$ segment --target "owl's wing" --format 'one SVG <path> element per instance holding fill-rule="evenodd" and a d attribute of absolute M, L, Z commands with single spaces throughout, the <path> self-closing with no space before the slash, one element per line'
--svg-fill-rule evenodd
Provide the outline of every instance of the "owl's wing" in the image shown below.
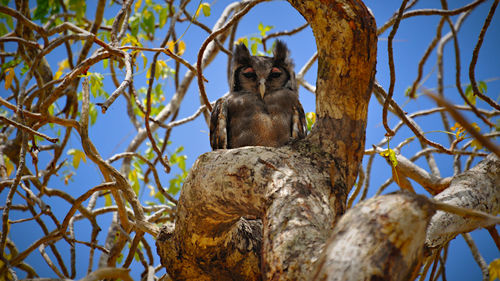
<path fill-rule="evenodd" d="M 307 132 L 306 125 L 305 115 L 302 106 L 298 100 L 297 101 L 293 107 L 292 126 L 292 139 L 301 139 L 305 137 Z"/>
<path fill-rule="evenodd" d="M 214 107 L 211 113 L 210 126 L 210 143 L 213 150 L 220 149 L 226 149 L 228 141 L 227 140 L 227 104 L 224 98 L 219 98 L 216 102 Z"/>

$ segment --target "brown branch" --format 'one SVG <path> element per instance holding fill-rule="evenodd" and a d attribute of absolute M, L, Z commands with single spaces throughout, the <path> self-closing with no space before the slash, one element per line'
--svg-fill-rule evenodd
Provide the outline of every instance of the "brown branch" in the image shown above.
<path fill-rule="evenodd" d="M 394 23 L 393 28 L 390 33 L 388 39 L 388 57 L 390 72 L 390 84 L 388 93 L 384 104 L 382 113 L 383 121 L 383 125 L 386 131 L 387 131 L 386 136 L 391 138 L 395 134 L 387 124 L 387 110 L 389 106 L 390 101 L 392 101 L 392 97 L 394 93 L 395 79 L 396 79 L 395 75 L 395 71 L 393 53 L 393 49 L 392 42 L 393 44 L 393 39 L 396 33 L 400 23 L 404 9 L 408 0 L 403 0 Z"/>
<path fill-rule="evenodd" d="M 161 192 L 163 196 L 175 204 L 179 202 L 174 198 L 164 189 L 162 185 L 159 177 L 157 171 L 154 166 L 150 161 L 140 154 L 139 153 L 129 152 L 124 152 L 119 154 L 118 154 L 107 160 L 111 163 L 121 158 L 130 157 L 136 157 L 140 159 L 148 165 L 153 173 L 154 178 L 159 191 Z"/>
<path fill-rule="evenodd" d="M 486 0 L 478 0 L 462 7 L 454 10 L 450 10 L 428 9 L 423 9 L 411 11 L 403 14 L 402 18 L 405 19 L 410 17 L 426 15 L 425 16 L 433 15 L 450 16 L 459 14 L 466 11 L 471 10 L 481 3 Z M 393 18 L 387 22 L 381 27 L 377 31 L 377 35 L 379 35 L 386 31 L 387 29 L 395 23 L 396 19 Z"/>
<path fill-rule="evenodd" d="M 306 23 L 300 26 L 289 31 L 283 31 L 272 33 L 269 34 L 263 37 L 262 38 L 262 42 L 264 50 L 265 51 L 267 51 L 266 42 L 267 40 L 281 36 L 289 36 L 297 33 L 301 31 L 306 28 L 309 24 L 307 21 Z"/>
<path fill-rule="evenodd" d="M 126 70 L 125 78 L 124 79 L 120 85 L 110 96 L 104 103 L 98 103 L 97 105 L 101 106 L 101 110 L 103 114 L 106 113 L 107 110 L 111 104 L 115 101 L 118 96 L 122 94 L 124 90 L 128 87 L 132 80 L 132 57 L 126 52 L 121 52 L 123 53 Z"/>
<path fill-rule="evenodd" d="M 477 84 L 475 77 L 475 72 L 474 72 L 478 57 L 479 52 L 484 39 L 485 34 L 489 26 L 498 4 L 500 0 L 495 0 L 491 7 L 483 26 L 481 30 L 475 47 L 474 48 L 471 61 L 469 68 L 469 75 L 472 87 L 474 94 L 483 100 L 496 109 L 500 111 L 500 105 L 498 104 L 492 99 L 485 95 L 478 89 Z"/>
<path fill-rule="evenodd" d="M 172 52 L 167 48 L 148 48 L 133 46 L 125 46 L 118 48 L 121 49 L 128 49 L 145 51 L 162 52 L 174 59 L 176 61 L 182 64 L 197 75 L 197 72 L 195 67 L 185 60 Z M 208 81 L 203 75 L 202 77 L 203 81 L 208 82 Z"/>
<path fill-rule="evenodd" d="M 0 37 L 0 42 L 17 42 L 28 46 L 33 48 L 41 50 L 42 48 L 37 42 L 28 40 L 23 38 L 10 36 L 6 36 L 8 37 Z"/>
<path fill-rule="evenodd" d="M 264 0 L 255 0 L 249 2 L 242 10 L 237 13 L 222 27 L 212 33 L 208 37 L 203 43 L 198 53 L 197 66 L 197 70 L 198 84 L 200 92 L 201 97 L 209 111 L 212 111 L 212 107 L 208 99 L 203 82 L 202 67 L 202 60 L 204 52 L 208 45 L 213 40 L 220 34 L 224 32 L 236 22 L 244 15 L 253 7 Z"/>
<path fill-rule="evenodd" d="M 148 83 L 148 88 L 146 98 L 146 110 L 144 118 L 147 135 L 151 143 L 151 146 L 157 155 L 160 162 L 164 167 L 165 170 L 168 174 L 170 171 L 170 166 L 164 158 L 163 159 L 162 153 L 158 148 L 155 141 L 151 131 L 149 120 L 151 111 L 151 98 L 152 86 L 154 82 L 155 76 L 156 65 L 159 52 L 154 55 L 151 65 L 150 72 L 150 77 Z"/>
<path fill-rule="evenodd" d="M 106 279 L 120 279 L 126 281 L 133 281 L 129 274 L 130 269 L 108 267 L 106 268 L 100 268 L 81 279 L 78 281 L 96 281 Z"/>
<path fill-rule="evenodd" d="M 476 108 L 466 96 L 461 86 L 461 82 L 460 78 L 461 74 L 460 51 L 458 41 L 458 36 L 453 24 L 449 18 L 450 17 L 446 17 L 446 20 L 448 23 L 453 36 L 454 48 L 455 52 L 456 72 L 455 78 L 456 86 L 460 94 L 460 95 L 467 105 L 469 105 L 474 113 L 478 117 L 486 124 L 491 127 L 494 127 L 494 124 L 492 123 L 479 113 Z"/>
<path fill-rule="evenodd" d="M 487 227 L 487 229 L 494 242 L 500 252 L 500 237 L 495 227 L 496 226 L 489 226 L 491 227 Z"/>
<path fill-rule="evenodd" d="M 34 130 L 27 126 L 21 124 L 6 117 L 2 116 L 0 116 L 0 120 L 1 120 L 7 123 L 16 127 L 16 128 L 24 130 L 33 135 L 36 135 L 45 139 L 53 143 L 54 143 L 58 142 L 58 138 L 53 138 L 48 136 L 44 134 Z"/>
<path fill-rule="evenodd" d="M 205 112 L 207 108 L 205 107 L 207 106 L 203 105 L 198 108 L 198 109 L 194 114 L 190 116 L 180 120 L 173 121 L 165 125 L 162 123 L 152 118 L 149 120 L 155 123 L 159 126 L 166 129 L 170 129 L 177 126 L 187 123 L 196 119 L 201 113 Z"/>
<path fill-rule="evenodd" d="M 59 278 L 63 278 L 67 277 L 62 274 L 51 260 L 45 250 L 45 245 L 43 244 L 42 243 L 39 247 L 39 249 L 40 253 L 47 264 Z"/>
<path fill-rule="evenodd" d="M 439 21 L 438 25 L 436 35 L 434 39 L 431 42 L 421 59 L 418 65 L 418 70 L 417 77 L 414 81 L 410 89 L 408 96 L 411 98 L 416 98 L 415 93 L 419 86 L 419 84 L 423 74 L 423 68 L 426 62 L 432 51 L 440 40 L 441 38 L 441 34 L 442 28 L 444 24 L 444 18 L 443 18 Z"/>
<path fill-rule="evenodd" d="M 490 277 L 489 273 L 488 266 L 484 259 L 481 255 L 474 241 L 469 233 L 463 233 L 462 236 L 468 245 L 471 251 L 472 255 L 474 259 L 477 263 L 481 270 L 483 276 L 483 280 L 485 281 L 489 281 Z"/>
<path fill-rule="evenodd" d="M 402 120 L 412 131 L 419 140 L 448 154 L 453 154 L 453 152 L 440 144 L 429 140 L 417 129 L 415 122 L 406 115 L 404 111 L 400 108 L 398 104 L 391 99 L 390 102 L 391 107 L 396 111 L 398 115 Z M 385 91 L 379 84 L 375 82 L 374 85 L 374 91 L 383 96 L 387 100 Z"/>
<path fill-rule="evenodd" d="M 423 92 L 433 99 L 438 105 L 446 108 L 451 115 L 462 127 L 485 147 L 495 154 L 500 158 L 500 147 L 491 142 L 488 138 L 485 137 L 481 134 L 467 121 L 465 117 L 461 114 L 449 103 L 446 100 L 439 96 L 427 91 Z"/>

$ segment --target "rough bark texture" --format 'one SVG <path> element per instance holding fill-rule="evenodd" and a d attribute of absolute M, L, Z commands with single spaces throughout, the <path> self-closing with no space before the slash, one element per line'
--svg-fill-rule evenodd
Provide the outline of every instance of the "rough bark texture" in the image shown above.
<path fill-rule="evenodd" d="M 177 280 L 258 280 L 262 279 L 285 280 L 309 280 L 315 263 L 337 220 L 345 211 L 347 191 L 354 183 L 364 150 L 367 109 L 375 72 L 377 39 L 374 19 L 361 1 L 290 1 L 310 24 L 316 37 L 319 57 L 317 85 L 317 112 L 318 120 L 313 131 L 305 140 L 280 148 L 251 147 L 210 152 L 199 157 L 184 184 L 179 201 L 175 229 L 164 228 L 157 242 L 158 253 L 170 276 Z M 259 218 L 262 222 L 262 237 L 259 232 Z"/>
<path fill-rule="evenodd" d="M 433 207 L 425 197 L 408 192 L 400 192 L 383 196 L 379 196 L 358 204 L 355 208 L 351 209 L 341 218 L 320 259 L 313 280 L 413 280 L 423 257 L 422 253 L 425 237 L 425 230 L 434 211 Z"/>
<path fill-rule="evenodd" d="M 482 211 L 494 215 L 500 213 L 500 159 L 493 154 L 490 154 L 475 167 L 454 177 L 449 187 L 439 194 L 435 196 L 436 200 L 452 205 Z M 439 210 L 432 219 L 427 232 L 427 236 L 426 245 L 430 247 L 440 247 L 453 238 L 458 234 L 468 232 L 482 226 L 481 221 L 473 218 L 466 218 Z"/>
<path fill-rule="evenodd" d="M 465 226 L 457 229 L 443 222 L 449 215 L 437 213 L 433 218 L 435 205 L 421 196 L 403 192 L 373 198 L 344 213 L 347 191 L 354 183 L 363 154 L 368 101 L 372 87 L 376 61 L 376 33 L 374 18 L 360 1 L 350 0 L 323 1 L 319 0 L 301 1 L 290 0 L 291 4 L 306 18 L 313 30 L 318 46 L 317 109 L 318 120 L 310 135 L 305 139 L 280 148 L 250 147 L 204 153 L 198 158 L 184 184 L 178 204 L 175 227 L 164 227 L 157 241 L 157 251 L 170 276 L 176 280 L 411 280 L 415 278 L 423 258 L 424 242 L 434 246 L 444 242 L 437 237 L 450 229 L 454 230 L 444 240 L 450 239 L 458 231 L 471 230 Z M 438 195 L 436 199 L 493 213 L 499 211 L 499 193 L 500 165 L 498 158 L 489 158 L 475 168 L 453 179 L 450 189 Z M 463 193 L 477 201 L 462 204 Z M 451 224 L 470 224 L 456 218 Z M 426 231 L 431 219 L 430 229 Z"/>

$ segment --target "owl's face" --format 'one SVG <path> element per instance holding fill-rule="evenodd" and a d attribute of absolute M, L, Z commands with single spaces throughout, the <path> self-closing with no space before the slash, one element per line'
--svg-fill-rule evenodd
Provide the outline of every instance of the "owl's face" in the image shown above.
<path fill-rule="evenodd" d="M 296 87 L 293 70 L 293 62 L 289 57 L 289 53 L 285 44 L 280 41 L 277 41 L 273 57 L 259 56 L 251 56 L 248 50 L 244 44 L 237 45 L 233 57 L 233 76 L 232 91 L 247 91 L 258 94 L 264 99 L 265 94 L 286 87 L 295 90 Z"/>

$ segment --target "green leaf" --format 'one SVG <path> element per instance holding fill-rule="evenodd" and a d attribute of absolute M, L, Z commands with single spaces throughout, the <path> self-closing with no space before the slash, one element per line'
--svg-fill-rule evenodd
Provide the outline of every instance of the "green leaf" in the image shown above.
<path fill-rule="evenodd" d="M 254 55 L 256 55 L 258 47 L 258 45 L 255 41 L 253 44 L 252 42 L 250 49 L 251 49 L 251 53 Z"/>
<path fill-rule="evenodd" d="M 209 17 L 211 13 L 211 9 L 210 4 L 205 2 L 206 3 L 202 3 L 201 6 L 202 11 L 205 17 Z"/>
<path fill-rule="evenodd" d="M 467 99 L 471 104 L 476 105 L 476 94 L 475 96 L 472 87 L 472 85 L 468 85 L 466 88 L 465 93 L 465 95 Z"/>
<path fill-rule="evenodd" d="M 86 10 L 86 1 L 84 0 L 69 0 L 68 7 L 70 10 L 75 12 L 76 14 L 77 20 L 79 20 L 83 18 L 85 14 Z"/>
<path fill-rule="evenodd" d="M 98 114 L 98 112 L 94 104 L 91 103 L 89 107 L 90 123 L 92 125 L 94 125 L 96 121 Z"/>
<path fill-rule="evenodd" d="M 315 112 L 309 112 L 307 113 L 306 114 L 306 120 L 307 130 L 310 131 L 312 130 L 312 126 L 315 124 L 316 120 L 316 116 Z"/>
<path fill-rule="evenodd" d="M 146 56 L 145 56 L 143 52 L 140 53 L 143 60 L 143 68 L 146 69 L 147 64 L 148 60 Z"/>
<path fill-rule="evenodd" d="M 148 10 L 144 10 L 142 14 L 141 22 L 140 25 L 143 30 L 148 34 L 152 36 L 154 36 L 155 28 L 155 18 L 154 13 Z"/>
<path fill-rule="evenodd" d="M 0 36 L 2 36 L 8 33 L 8 31 L 4 23 L 2 21 L 0 24 Z"/>
<path fill-rule="evenodd" d="M 137 37 L 139 29 L 139 26 L 141 18 L 141 14 L 139 13 L 134 13 L 133 15 L 129 17 L 129 27 L 131 31 L 131 35 L 134 37 Z"/>
<path fill-rule="evenodd" d="M 487 86 L 485 82 L 483 81 L 479 81 L 479 85 L 478 88 L 480 92 L 484 94 L 485 93 L 487 92 Z"/>
<path fill-rule="evenodd" d="M 138 172 L 135 170 L 131 170 L 128 176 L 129 179 L 131 183 L 132 187 L 137 196 L 139 194 L 140 186 L 138 176 Z"/>
<path fill-rule="evenodd" d="M 46 20 L 46 18 L 49 12 L 49 1 L 47 0 L 37 0 L 37 4 L 35 9 L 33 19 L 36 20 L 40 20 L 43 22 L 47 21 Z"/>
<path fill-rule="evenodd" d="M 112 201 L 111 194 L 109 193 L 104 196 L 105 200 L 105 207 L 111 206 L 112 205 Z"/>
<path fill-rule="evenodd" d="M 259 30 L 262 37 L 265 37 L 266 36 L 266 32 L 270 31 L 270 30 L 275 27 L 271 26 L 265 26 L 261 23 L 259 23 L 258 27 L 258 31 Z"/>
<path fill-rule="evenodd" d="M 243 38 L 239 38 L 235 43 L 237 44 L 241 44 L 242 42 L 248 49 L 249 44 L 248 42 L 248 38 L 246 37 L 241 37 Z"/>
<path fill-rule="evenodd" d="M 167 7 L 165 7 L 158 11 L 159 19 L 159 28 L 163 28 L 167 20 L 168 16 L 168 12 L 169 12 Z"/>
<path fill-rule="evenodd" d="M 86 161 L 86 157 L 84 152 L 80 150 L 76 149 L 70 149 L 67 151 L 67 155 L 71 155 L 73 156 L 72 163 L 74 168 L 77 169 L 78 169 L 80 162 L 82 159 L 85 163 Z"/>
<path fill-rule="evenodd" d="M 405 96 L 409 96 L 411 88 L 411 86 L 408 86 L 405 90 L 404 94 Z"/>

